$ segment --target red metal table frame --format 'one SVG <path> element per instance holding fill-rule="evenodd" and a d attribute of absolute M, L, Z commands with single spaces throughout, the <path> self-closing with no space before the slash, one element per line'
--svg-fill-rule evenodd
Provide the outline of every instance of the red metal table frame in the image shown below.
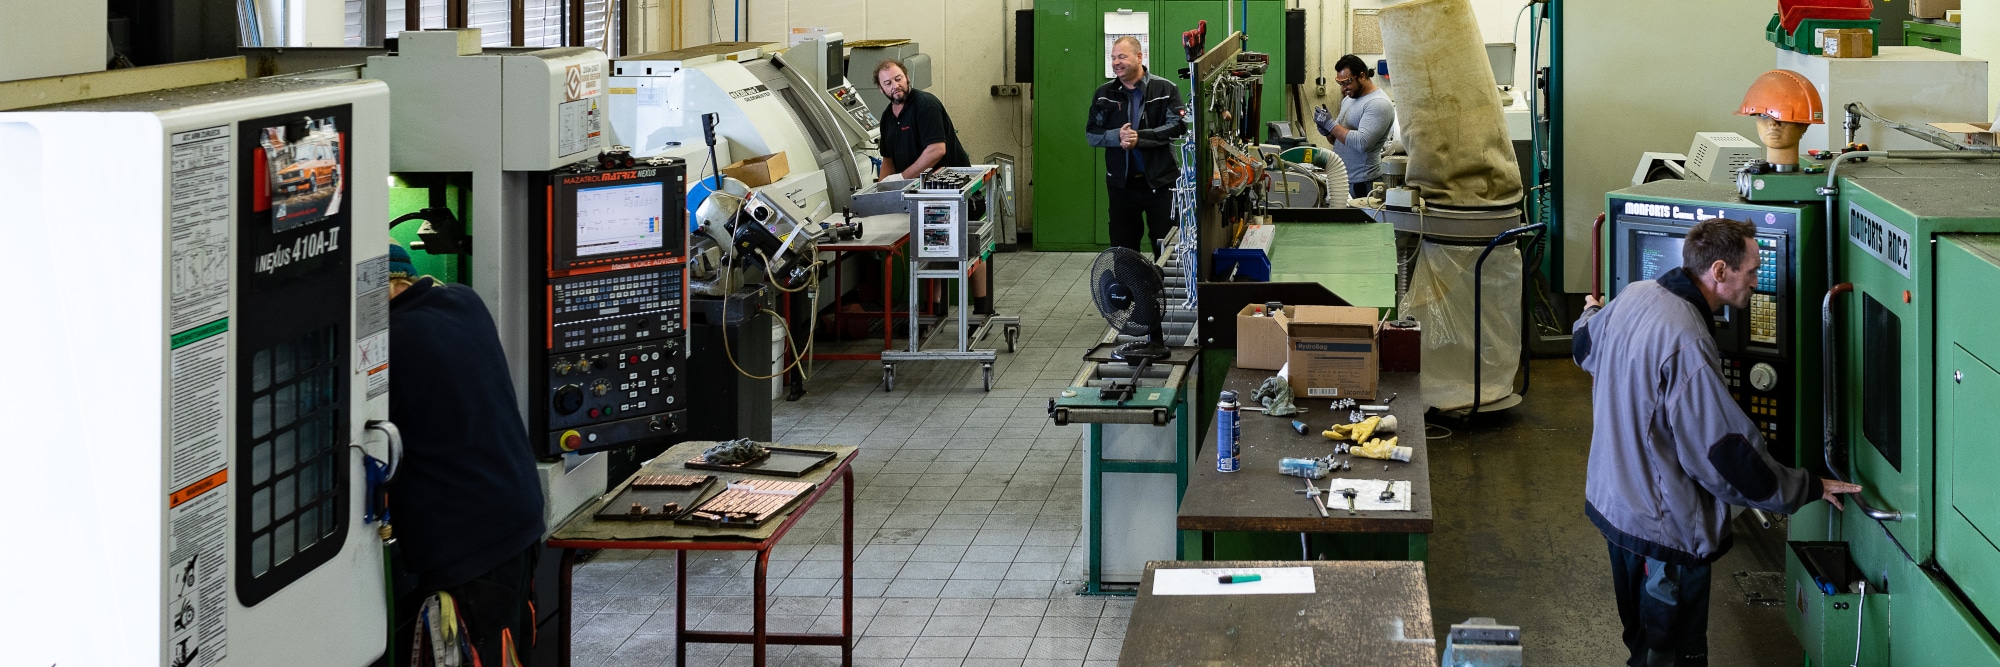
<path fill-rule="evenodd" d="M 687 664 L 686 645 L 692 643 L 753 644 L 753 665 L 766 665 L 767 644 L 841 646 L 841 665 L 851 665 L 854 641 L 853 622 L 853 511 L 854 485 L 850 454 L 802 503 L 795 507 L 770 537 L 754 542 L 677 540 L 549 540 L 548 546 L 564 549 L 561 562 L 560 602 L 564 610 L 560 630 L 562 667 L 570 665 L 572 575 L 578 549 L 676 550 L 676 666 L 683 667 Z M 838 478 L 843 487 L 842 630 L 840 634 L 816 633 L 772 633 L 767 629 L 767 575 L 771 549 L 788 534 L 794 523 L 816 504 Z M 686 629 L 687 551 L 755 551 L 753 630 L 749 632 L 691 631 Z"/>
<path fill-rule="evenodd" d="M 836 304 L 834 314 L 836 331 L 840 330 L 841 322 L 847 315 L 842 308 L 844 290 L 839 264 L 847 254 L 857 252 L 882 252 L 883 319 L 884 349 L 893 349 L 894 323 L 899 314 L 894 310 L 893 283 L 895 259 L 899 254 L 907 254 L 909 235 L 905 230 L 891 242 L 863 244 L 858 241 L 840 243 L 823 243 L 818 247 L 822 251 L 835 253 L 834 266 Z M 813 361 L 825 360 L 872 361 L 880 359 L 880 353 L 820 353 L 816 351 L 809 355 Z M 905 318 L 911 314 L 904 313 Z"/>

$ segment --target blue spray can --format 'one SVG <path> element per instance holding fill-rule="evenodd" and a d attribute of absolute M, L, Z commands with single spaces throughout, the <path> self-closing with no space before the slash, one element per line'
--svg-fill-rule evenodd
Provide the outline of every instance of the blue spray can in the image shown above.
<path fill-rule="evenodd" d="M 1217 471 L 1222 472 L 1236 472 L 1240 467 L 1239 441 L 1240 437 L 1239 407 L 1236 392 L 1224 390 L 1220 393 L 1217 409 Z"/>

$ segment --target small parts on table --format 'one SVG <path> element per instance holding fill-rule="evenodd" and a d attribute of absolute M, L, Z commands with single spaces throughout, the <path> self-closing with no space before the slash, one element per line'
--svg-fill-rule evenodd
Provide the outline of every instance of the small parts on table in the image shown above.
<path fill-rule="evenodd" d="M 795 500 L 815 487 L 814 483 L 771 480 L 745 480 L 729 484 L 725 490 L 702 504 L 689 514 L 689 518 L 726 524 L 758 525 L 785 509 Z"/>
<path fill-rule="evenodd" d="M 632 484 L 632 488 L 652 490 L 670 490 L 689 489 L 706 482 L 712 476 L 704 475 L 678 475 L 653 474 L 636 476 Z"/>
<path fill-rule="evenodd" d="M 770 453 L 768 449 L 747 438 L 720 443 L 705 450 L 700 458 L 692 460 L 690 462 L 704 462 L 708 464 L 738 466 L 756 462 L 768 457 Z"/>
<path fill-rule="evenodd" d="M 641 516 L 650 514 L 653 512 L 652 508 L 639 502 L 633 502 L 630 507 L 627 514 L 635 516 Z M 664 516 L 671 516 L 679 512 L 681 508 L 678 503 L 670 502 L 664 504 L 659 508 L 659 513 Z"/>

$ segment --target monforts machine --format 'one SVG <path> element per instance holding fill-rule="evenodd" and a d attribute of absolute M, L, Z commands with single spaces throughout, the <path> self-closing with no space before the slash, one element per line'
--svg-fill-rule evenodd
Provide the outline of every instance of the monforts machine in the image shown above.
<path fill-rule="evenodd" d="M 1818 328 L 1819 295 L 1824 293 L 1823 219 L 1819 203 L 1748 202 L 1739 196 L 1733 183 L 1711 183 L 1695 180 L 1662 180 L 1608 193 L 1606 202 L 1607 220 L 1603 244 L 1612 297 L 1633 281 L 1652 280 L 1681 264 L 1681 249 L 1688 229 L 1701 220 L 1721 218 L 1750 222 L 1757 228 L 1761 268 L 1747 313 L 1725 306 L 1711 325 L 1723 361 L 1723 373 L 1737 402 L 1760 427 L 1774 457 L 1791 465 L 1800 450 L 1814 450 L 1819 426 Z"/>
<path fill-rule="evenodd" d="M 228 81 L 0 114 L 0 258 L 35 284 L 8 297 L 32 321 L 0 330 L 0 343 L 14 352 L 9 375 L 25 383 L 1 411 L 19 439 L 54 455 L 0 488 L 12 530 L 25 538 L 0 556 L 10 575 L 0 589 L 12 612 L 0 634 L 8 663 L 43 665 L 272 665 L 276 664 L 369 665 L 385 658 L 389 603 L 383 575 L 384 536 L 368 504 L 370 468 L 392 476 L 399 457 L 388 414 L 388 276 L 386 196 L 390 133 L 388 88 L 377 81 Z"/>

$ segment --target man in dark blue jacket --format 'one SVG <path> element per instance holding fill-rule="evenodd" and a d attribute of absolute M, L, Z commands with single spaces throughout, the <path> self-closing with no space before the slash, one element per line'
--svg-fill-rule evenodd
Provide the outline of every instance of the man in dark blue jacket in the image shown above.
<path fill-rule="evenodd" d="M 407 250 L 392 244 L 390 275 L 390 417 L 404 437 L 403 461 L 388 496 L 395 538 L 400 542 L 399 579 L 414 583 L 398 589 L 398 655 L 409 655 L 410 622 L 425 599 L 440 591 L 452 594 L 482 665 L 501 665 L 502 633 L 510 634 L 517 654 L 526 654 L 533 634 L 527 604 L 535 551 L 544 531 L 542 498 L 531 449 L 495 324 L 482 300 L 468 287 L 441 283 L 429 276 L 415 277 Z"/>
<path fill-rule="evenodd" d="M 1106 149 L 1110 244 L 1138 250 L 1152 250 L 1157 257 L 1158 243 L 1173 225 L 1172 188 L 1180 172 L 1173 140 L 1186 132 L 1186 106 L 1174 82 L 1151 75 L 1144 66 L 1144 55 L 1136 38 L 1124 35 L 1114 42 L 1110 65 L 1116 77 L 1095 91 L 1087 123 L 1088 145 Z M 1150 241 L 1143 249 L 1140 243 L 1142 236 Z"/>

